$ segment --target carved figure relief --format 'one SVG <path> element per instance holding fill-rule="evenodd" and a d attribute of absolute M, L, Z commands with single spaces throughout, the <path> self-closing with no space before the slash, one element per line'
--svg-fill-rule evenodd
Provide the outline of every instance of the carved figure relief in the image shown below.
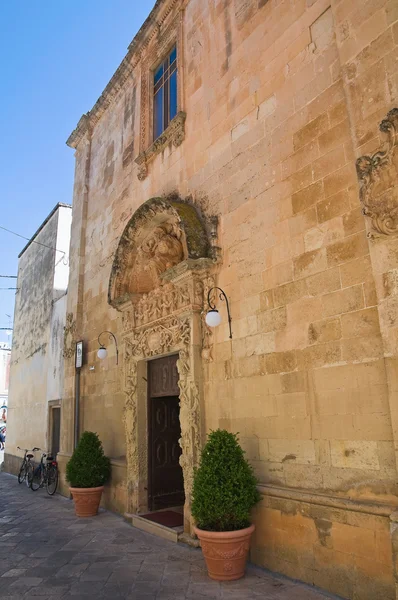
<path fill-rule="evenodd" d="M 76 340 L 75 336 L 76 332 L 76 323 L 73 317 L 73 313 L 69 312 L 66 316 L 66 323 L 64 327 L 64 335 L 63 354 L 64 358 L 69 359 L 73 357 L 75 350 L 75 346 Z"/>
<path fill-rule="evenodd" d="M 183 260 L 183 249 L 181 241 L 181 232 L 176 225 L 168 223 L 158 227 L 157 226 L 144 241 L 139 249 L 137 261 L 139 266 L 139 262 L 142 261 L 144 266 L 144 270 L 150 272 L 155 288 L 163 283 L 159 276 L 166 270 L 177 264 Z"/>
<path fill-rule="evenodd" d="M 362 206 L 363 214 L 370 218 L 373 230 L 379 234 L 390 235 L 398 232 L 398 154 L 396 150 L 398 143 L 398 108 L 394 108 L 389 112 L 384 120 L 380 123 L 380 130 L 388 135 L 385 147 L 370 156 L 363 156 L 357 159 L 356 164 L 357 172 L 360 185 L 360 199 Z M 375 237 L 371 233 L 369 237 Z"/>
<path fill-rule="evenodd" d="M 167 316 L 185 307 L 190 305 L 191 301 L 188 284 L 177 287 L 171 283 L 166 284 L 147 294 L 143 294 L 136 306 L 135 313 L 135 318 L 136 326 L 139 327 L 151 322 Z"/>

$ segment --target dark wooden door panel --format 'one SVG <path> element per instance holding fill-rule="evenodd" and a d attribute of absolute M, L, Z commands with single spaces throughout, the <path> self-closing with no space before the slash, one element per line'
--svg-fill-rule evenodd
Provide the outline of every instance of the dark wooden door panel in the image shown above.
<path fill-rule="evenodd" d="M 179 463 L 181 452 L 179 441 L 181 434 L 179 415 L 180 409 L 179 405 L 178 388 L 178 374 L 176 366 L 177 355 L 149 362 L 148 432 L 149 448 L 149 506 L 151 510 L 156 510 L 184 504 L 184 490 L 182 469 Z"/>
<path fill-rule="evenodd" d="M 172 396 L 179 396 L 177 361 L 178 356 L 176 355 L 169 356 L 149 362 L 149 397 Z"/>
<path fill-rule="evenodd" d="M 61 408 L 52 408 L 52 437 L 51 452 L 54 457 L 58 454 L 60 447 L 60 416 Z"/>

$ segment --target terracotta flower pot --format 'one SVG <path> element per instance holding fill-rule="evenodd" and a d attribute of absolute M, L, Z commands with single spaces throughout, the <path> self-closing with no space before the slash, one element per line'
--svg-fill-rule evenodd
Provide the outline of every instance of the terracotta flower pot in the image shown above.
<path fill-rule="evenodd" d="M 75 512 L 78 517 L 89 517 L 97 515 L 102 494 L 104 487 L 100 486 L 101 487 L 89 488 L 77 488 L 69 487 L 70 491 L 73 497 L 75 508 Z"/>
<path fill-rule="evenodd" d="M 200 541 L 210 578 L 220 581 L 235 580 L 244 577 L 247 557 L 250 546 L 250 539 L 255 528 L 253 524 L 249 527 L 241 530 L 226 532 L 214 532 L 202 530 L 195 527 L 194 530 Z"/>

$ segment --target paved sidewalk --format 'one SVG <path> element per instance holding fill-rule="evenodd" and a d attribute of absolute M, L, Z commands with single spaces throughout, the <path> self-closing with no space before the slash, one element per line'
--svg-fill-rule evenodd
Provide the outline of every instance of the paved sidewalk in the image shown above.
<path fill-rule="evenodd" d="M 135 529 L 110 512 L 101 511 L 98 517 L 87 519 L 75 518 L 72 502 L 60 496 L 49 497 L 43 489 L 33 493 L 24 484 L 18 485 L 16 478 L 0 472 L 0 598 L 11 600 L 37 597 L 37 600 L 84 600 L 100 598 L 142 600 L 206 600 L 213 599 L 244 600 L 324 600 L 328 597 L 306 586 L 271 576 L 259 569 L 250 569 L 246 578 L 239 581 L 221 584 L 211 581 L 207 576 L 201 551 L 165 541 Z"/>

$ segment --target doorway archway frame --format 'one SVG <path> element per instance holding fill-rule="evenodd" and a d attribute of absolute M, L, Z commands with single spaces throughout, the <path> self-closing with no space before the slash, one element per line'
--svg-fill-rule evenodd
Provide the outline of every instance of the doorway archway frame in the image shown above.
<path fill-rule="evenodd" d="M 214 245 L 216 238 L 213 218 L 212 223 L 213 230 L 210 236 L 202 218 L 192 204 L 174 197 L 169 199 L 153 198 L 142 205 L 131 218 L 122 235 L 116 253 L 109 283 L 108 303 L 122 313 L 123 337 L 125 406 L 123 416 L 126 439 L 127 512 L 133 514 L 147 509 L 148 454 L 147 407 L 147 362 L 152 359 L 178 353 L 177 367 L 179 375 L 181 437 L 179 441 L 182 450 L 180 461 L 183 473 L 185 498 L 184 515 L 184 532 L 191 534 L 193 525 L 190 512 L 194 469 L 199 463 L 202 445 L 203 419 L 203 377 L 202 360 L 209 360 L 211 353 L 211 336 L 204 320 L 204 309 L 208 291 L 214 284 L 213 272 L 218 258 L 218 249 Z M 162 226 L 167 234 L 180 241 L 184 259 L 161 272 L 155 288 L 148 292 L 140 293 L 139 287 L 128 289 L 130 277 L 134 278 L 134 265 L 140 254 L 140 245 L 144 243 L 151 231 Z M 156 261 L 156 244 L 153 253 Z M 172 223 L 172 229 L 168 229 L 168 223 Z"/>

